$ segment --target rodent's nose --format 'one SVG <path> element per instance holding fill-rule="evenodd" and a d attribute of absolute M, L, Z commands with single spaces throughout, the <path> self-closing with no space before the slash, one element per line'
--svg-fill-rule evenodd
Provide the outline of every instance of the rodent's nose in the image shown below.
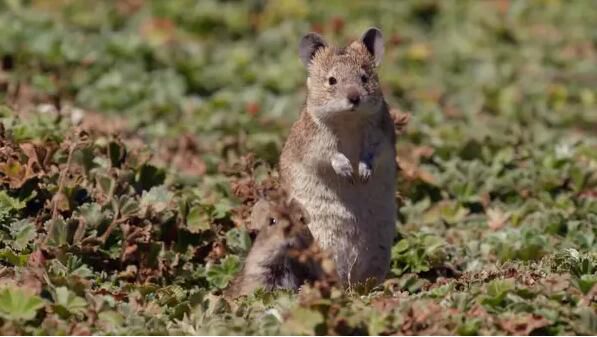
<path fill-rule="evenodd" d="M 356 91 L 350 91 L 349 93 L 348 91 L 347 97 L 350 103 L 351 103 L 356 106 L 357 105 L 360 103 L 360 94 Z"/>

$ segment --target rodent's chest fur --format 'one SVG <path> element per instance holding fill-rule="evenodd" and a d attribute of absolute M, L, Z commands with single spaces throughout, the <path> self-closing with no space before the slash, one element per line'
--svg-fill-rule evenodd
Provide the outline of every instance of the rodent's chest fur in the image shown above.
<path fill-rule="evenodd" d="M 364 123 L 339 123 L 334 125 L 318 125 L 317 136 L 312 138 L 308 148 L 307 155 L 314 155 L 325 161 L 335 152 L 339 152 L 345 155 L 350 161 L 355 170 L 358 164 L 359 158 L 363 150 L 363 141 L 366 136 L 366 132 Z M 322 163 L 322 168 L 327 168 L 328 165 Z"/>
<path fill-rule="evenodd" d="M 308 165 L 319 165 L 321 170 L 328 167 L 329 157 L 335 152 L 339 152 L 345 155 L 350 161 L 355 169 L 364 148 L 364 143 L 369 138 L 375 138 L 374 134 L 379 131 L 377 116 L 373 116 L 369 119 L 355 120 L 351 120 L 351 116 L 347 113 L 346 118 L 341 118 L 337 121 L 324 123 L 315 121 L 306 111 L 302 111 L 300 119 L 293 126 L 282 155 L 281 162 L 290 157 L 302 161 Z"/>
<path fill-rule="evenodd" d="M 300 118 L 293 127 L 281 156 L 280 165 L 282 182 L 293 197 L 303 204 L 312 220 L 309 227 L 317 241 L 324 249 L 328 249 L 335 258 L 339 276 L 347 281 L 360 281 L 372 276 L 383 279 L 388 270 L 390 249 L 395 233 L 395 217 L 396 213 L 395 192 L 396 167 L 393 134 L 387 131 L 387 127 L 373 120 L 357 123 L 341 129 L 331 126 L 319 124 L 304 110 Z M 380 142 L 380 146 L 375 171 L 368 183 L 356 182 L 352 184 L 336 174 L 330 164 L 330 156 L 337 151 L 342 152 L 350 161 L 354 168 L 357 163 L 365 141 Z M 386 114 L 388 110 L 384 110 L 379 113 Z"/>

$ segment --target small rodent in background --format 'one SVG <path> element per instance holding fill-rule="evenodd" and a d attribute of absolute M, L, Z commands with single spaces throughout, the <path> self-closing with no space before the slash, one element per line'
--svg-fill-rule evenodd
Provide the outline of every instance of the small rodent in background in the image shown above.
<path fill-rule="evenodd" d="M 259 288 L 270 291 L 278 289 L 296 290 L 306 282 L 312 282 L 323 279 L 334 273 L 331 259 L 322 258 L 307 225 L 309 220 L 302 206 L 295 200 L 288 200 L 286 193 L 271 193 L 267 199 L 262 199 L 253 206 L 250 221 L 248 228 L 258 232 L 240 273 L 232 282 L 226 293 L 229 297 L 236 297 L 249 294 Z"/>

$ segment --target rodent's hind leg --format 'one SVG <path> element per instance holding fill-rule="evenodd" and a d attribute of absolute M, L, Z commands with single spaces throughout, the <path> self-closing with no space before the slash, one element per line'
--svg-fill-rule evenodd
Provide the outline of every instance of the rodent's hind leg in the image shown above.
<path fill-rule="evenodd" d="M 350 183 L 354 183 L 353 169 L 349 159 L 343 154 L 338 152 L 333 155 L 331 159 L 331 163 L 332 167 L 337 174 L 347 179 Z"/>

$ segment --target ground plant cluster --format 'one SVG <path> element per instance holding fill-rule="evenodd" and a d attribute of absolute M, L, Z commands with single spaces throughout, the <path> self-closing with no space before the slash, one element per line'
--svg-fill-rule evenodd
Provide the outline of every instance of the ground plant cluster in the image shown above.
<path fill-rule="evenodd" d="M 0 334 L 333 334 L 597 334 L 597 35 L 597 8 L 592 1 L 539 0 L 535 1 L 307 1 L 303 0 L 195 1 L 124 0 L 116 1 L 32 0 L 0 0 Z M 251 205 L 265 192 L 277 188 L 276 162 L 290 126 L 304 103 L 306 74 L 297 56 L 297 41 L 308 31 L 318 31 L 339 45 L 355 38 L 369 26 L 379 26 L 385 34 L 386 52 L 379 76 L 400 132 L 397 146 L 399 169 L 399 233 L 392 250 L 391 274 L 381 286 L 362 284 L 345 291 L 328 285 L 306 286 L 298 293 L 261 291 L 234 301 L 224 297 L 222 292 L 238 272 L 254 238 L 246 228 Z"/>

